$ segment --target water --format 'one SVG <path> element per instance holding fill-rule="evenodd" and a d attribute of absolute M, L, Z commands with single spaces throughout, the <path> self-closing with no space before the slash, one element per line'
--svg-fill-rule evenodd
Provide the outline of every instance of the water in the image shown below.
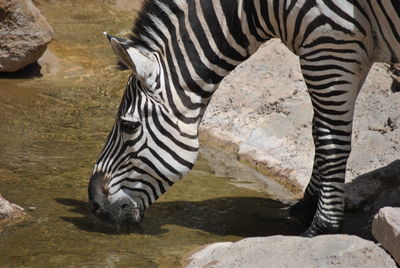
<path fill-rule="evenodd" d="M 200 157 L 193 171 L 175 185 L 148 210 L 141 225 L 131 232 L 114 232 L 97 225 L 87 210 L 87 185 L 91 170 L 112 125 L 128 74 L 111 68 L 114 58 L 111 49 L 101 33 L 106 30 L 113 34 L 127 33 L 136 11 L 119 9 L 112 1 L 77 1 L 38 0 L 40 7 L 55 31 L 55 39 L 48 49 L 57 57 L 51 61 L 50 74 L 32 77 L 22 73 L 14 76 L 0 74 L 0 193 L 7 199 L 27 209 L 28 216 L 24 221 L 4 228 L 0 233 L 0 267 L 174 267 L 181 266 L 183 257 L 189 252 L 204 244 L 219 241 L 235 241 L 244 237 L 280 234 L 299 234 L 301 227 L 287 219 L 286 206 L 269 198 L 268 194 L 233 185 L 231 177 L 215 177 L 210 160 Z"/>

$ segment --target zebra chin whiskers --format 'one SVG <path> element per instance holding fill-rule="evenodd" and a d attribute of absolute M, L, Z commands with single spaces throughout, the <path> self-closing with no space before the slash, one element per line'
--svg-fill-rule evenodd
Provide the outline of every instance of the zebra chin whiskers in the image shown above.
<path fill-rule="evenodd" d="M 104 221 L 97 217 L 91 216 L 92 220 L 92 225 L 93 229 L 103 233 L 112 234 L 127 234 L 132 233 L 138 230 L 139 229 L 140 231 L 140 225 L 127 221 L 111 223 L 112 222 Z"/>

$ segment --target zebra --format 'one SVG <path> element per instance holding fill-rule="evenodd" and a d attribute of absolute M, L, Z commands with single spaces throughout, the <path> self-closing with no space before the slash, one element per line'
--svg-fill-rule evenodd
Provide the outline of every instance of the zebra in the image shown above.
<path fill-rule="evenodd" d="M 119 225 L 140 223 L 146 209 L 175 182 L 189 172 L 197 157 L 199 148 L 198 127 L 211 98 L 222 79 L 241 63 L 247 59 L 263 44 L 273 38 L 278 38 L 299 58 L 301 69 L 313 105 L 312 134 L 315 146 L 313 170 L 303 198 L 290 209 L 290 215 L 299 220 L 308 227 L 302 235 L 307 237 L 341 232 L 343 226 L 345 169 L 351 149 L 352 122 L 356 98 L 373 62 L 398 63 L 400 55 L 400 2 L 396 0 L 343 0 L 339 1 L 321 0 L 146 0 L 132 28 L 132 35 L 127 39 L 106 35 L 115 53 L 123 64 L 132 70 L 112 129 L 93 170 L 88 189 L 90 206 L 93 213 L 104 220 Z"/>

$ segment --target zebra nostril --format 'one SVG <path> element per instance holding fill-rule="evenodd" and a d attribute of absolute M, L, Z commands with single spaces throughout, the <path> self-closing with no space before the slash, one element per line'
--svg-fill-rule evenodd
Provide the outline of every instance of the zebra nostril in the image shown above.
<path fill-rule="evenodd" d="M 93 201 L 91 201 L 90 204 L 90 211 L 93 213 L 95 213 L 99 211 L 100 206 L 97 202 Z"/>

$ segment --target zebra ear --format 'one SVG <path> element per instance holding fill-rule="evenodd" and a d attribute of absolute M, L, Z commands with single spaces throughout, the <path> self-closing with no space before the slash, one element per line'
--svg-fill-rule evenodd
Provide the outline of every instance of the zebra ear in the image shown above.
<path fill-rule="evenodd" d="M 119 37 L 115 37 L 104 33 L 108 39 L 115 53 L 122 63 L 131 69 L 141 81 L 146 83 L 149 88 L 153 86 L 156 80 L 158 73 L 158 66 L 154 58 L 148 53 L 135 48 L 130 45 L 128 40 Z"/>

